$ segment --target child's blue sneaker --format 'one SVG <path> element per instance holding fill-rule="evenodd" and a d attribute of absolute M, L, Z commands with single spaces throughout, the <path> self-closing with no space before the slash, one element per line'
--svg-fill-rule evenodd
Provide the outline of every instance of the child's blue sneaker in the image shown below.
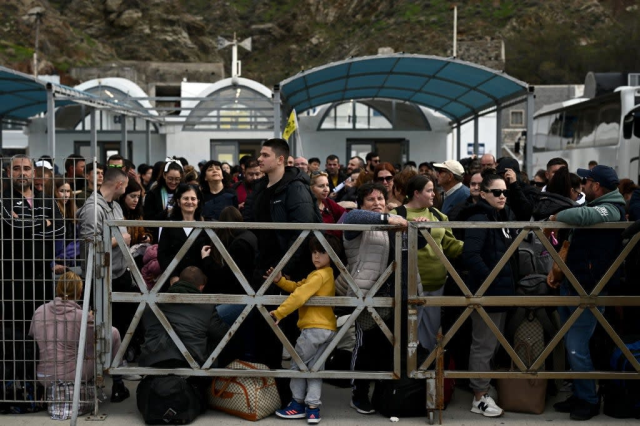
<path fill-rule="evenodd" d="M 305 417 L 305 408 L 304 404 L 299 403 L 293 399 L 286 408 L 277 410 L 275 414 L 279 417 L 289 419 L 296 419 Z"/>
<path fill-rule="evenodd" d="M 308 424 L 316 424 L 320 422 L 321 420 L 319 407 L 315 407 L 313 408 L 307 407 L 306 410 L 306 417 Z"/>

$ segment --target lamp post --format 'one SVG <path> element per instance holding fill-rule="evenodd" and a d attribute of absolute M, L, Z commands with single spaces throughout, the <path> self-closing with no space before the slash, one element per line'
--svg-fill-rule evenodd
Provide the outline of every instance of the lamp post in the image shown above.
<path fill-rule="evenodd" d="M 35 47 L 33 57 L 33 74 L 37 79 L 38 73 L 38 61 L 37 54 L 38 56 L 39 38 L 39 27 L 45 12 L 45 9 L 41 7 L 37 7 L 32 9 L 28 12 L 28 16 L 34 21 L 36 28 L 35 43 Z"/>

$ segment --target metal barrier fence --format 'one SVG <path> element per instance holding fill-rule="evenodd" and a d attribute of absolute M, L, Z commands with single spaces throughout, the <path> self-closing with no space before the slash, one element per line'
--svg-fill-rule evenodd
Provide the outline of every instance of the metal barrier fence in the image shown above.
<path fill-rule="evenodd" d="M 378 279 L 366 296 L 358 287 L 344 265 L 323 236 L 322 231 L 326 229 L 348 231 L 394 230 L 391 226 L 262 223 L 127 221 L 107 221 L 104 228 L 103 275 L 96 279 L 96 286 L 102 289 L 102 300 L 97 300 L 98 314 L 96 318 L 99 335 L 97 339 L 101 357 L 97 360 L 99 372 L 105 370 L 112 374 L 172 374 L 192 376 L 244 376 L 314 378 L 393 379 L 400 377 L 401 361 L 400 333 L 401 327 L 401 280 L 402 230 L 395 234 L 395 259 Z M 355 297 L 314 297 L 307 302 L 307 306 L 353 307 L 354 311 L 312 368 L 306 366 L 281 330 L 274 323 L 265 306 L 281 304 L 287 297 L 265 294 L 273 279 L 282 269 L 310 233 L 314 233 L 345 278 L 351 290 L 355 293 Z M 201 294 L 195 295 L 159 293 L 160 287 L 169 277 L 181 259 L 202 232 L 206 233 L 232 270 L 245 291 L 246 295 L 216 294 Z M 198 364 L 182 342 L 159 307 L 158 303 L 230 304 L 246 306 L 223 339 L 202 365 Z M 242 371 L 211 367 L 253 308 L 259 312 L 298 366 L 300 371 L 286 369 Z M 296 240 L 257 291 L 252 288 L 214 231 L 227 228 L 301 231 Z M 393 347 L 393 370 L 386 372 L 334 371 L 318 370 L 357 318 L 366 308 Z M 194 228 L 187 240 L 168 267 L 157 280 L 156 285 L 149 291 L 127 247 L 119 227 L 133 226 L 157 227 Z M 121 362 L 147 305 L 151 309 L 191 367 L 167 369 L 134 367 L 120 367 Z M 112 308 L 112 302 L 137 303 L 138 307 L 132 322 L 115 357 L 111 359 L 108 337 L 104 330 L 109 330 L 114 314 Z M 114 292 L 109 285 L 111 281 L 109 264 L 112 235 L 117 240 L 118 248 L 123 254 L 140 293 Z M 374 297 L 377 291 L 395 271 L 395 297 Z M 384 307 L 394 308 L 393 331 L 389 328 L 375 309 Z"/>
<path fill-rule="evenodd" d="M 438 296 L 422 297 L 418 292 L 417 279 L 417 253 L 413 252 L 409 258 L 409 302 L 408 326 L 409 332 L 408 355 L 408 375 L 414 378 L 541 378 L 592 379 L 640 379 L 640 364 L 626 346 L 618 334 L 597 307 L 602 306 L 640 306 L 640 296 L 615 296 L 601 295 L 602 291 L 640 239 L 640 234 L 636 234 L 623 249 L 590 294 L 586 292 L 543 233 L 543 229 L 562 229 L 574 227 L 558 222 L 449 222 L 445 225 L 450 228 L 504 228 L 517 229 L 521 231 L 474 295 L 430 234 L 429 229 L 442 227 L 441 223 L 422 222 L 409 224 L 409 245 L 414 247 L 419 233 L 423 235 L 461 291 L 463 296 Z M 549 252 L 556 264 L 560 266 L 570 284 L 577 294 L 576 296 L 484 296 L 487 290 L 527 235 L 532 230 Z M 546 360 L 584 310 L 590 311 L 636 371 L 632 372 L 602 371 L 585 372 L 571 371 L 541 371 Z M 527 366 L 488 315 L 484 307 L 548 307 L 573 306 L 577 308 L 531 365 Z M 431 367 L 463 324 L 475 310 L 479 314 L 509 356 L 518 371 L 490 371 L 486 372 L 445 370 L 441 362 L 435 368 Z M 422 364 L 418 365 L 417 353 L 418 341 L 417 309 L 421 306 L 450 307 L 464 308 L 464 312 L 439 341 L 437 347 Z M 629 226 L 624 223 L 608 223 L 589 227 L 589 229 L 620 229 Z"/>
<path fill-rule="evenodd" d="M 93 382 L 95 349 L 92 330 L 93 322 L 89 320 L 89 304 L 85 302 L 84 311 L 75 302 L 84 290 L 87 302 L 91 294 L 91 280 L 81 280 L 82 270 L 93 267 L 84 262 L 93 255 L 82 252 L 88 245 L 81 246 L 75 215 L 77 199 L 73 189 L 81 190 L 75 179 L 53 174 L 57 163 L 63 171 L 64 158 L 57 162 L 51 159 L 39 163 L 20 155 L 9 162 L 5 157 L 0 180 L 2 191 L 0 198 L 0 285 L 2 289 L 0 296 L 0 412 L 29 412 L 47 409 L 46 402 L 52 402 L 53 415 L 70 416 L 73 395 L 79 398 L 81 393 L 72 390 L 83 388 L 81 403 L 86 410 L 97 409 L 96 390 Z M 86 365 L 77 378 L 74 373 L 78 356 L 86 361 Z M 89 339 L 82 339 L 78 333 L 81 323 L 85 333 L 90 332 Z"/>

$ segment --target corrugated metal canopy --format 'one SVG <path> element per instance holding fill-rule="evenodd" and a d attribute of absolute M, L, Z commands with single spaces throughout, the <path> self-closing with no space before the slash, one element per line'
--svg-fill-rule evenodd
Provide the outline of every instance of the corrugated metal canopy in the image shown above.
<path fill-rule="evenodd" d="M 415 103 L 439 112 L 457 122 L 461 121 L 487 109 L 524 95 L 528 92 L 528 85 L 499 71 L 455 59 L 423 55 L 394 54 L 355 58 L 329 64 L 302 72 L 281 82 L 280 87 L 283 101 L 298 113 L 323 104 L 354 99 L 367 99 L 386 98 Z"/>
<path fill-rule="evenodd" d="M 94 107 L 108 109 L 117 113 L 134 116 L 144 116 L 137 111 L 107 100 L 102 99 L 92 94 L 62 85 L 52 83 L 0 66 L 0 118 L 26 122 L 31 117 L 47 111 L 47 92 L 48 88 L 53 91 L 56 107 L 64 106 L 74 102 L 88 105 Z"/>

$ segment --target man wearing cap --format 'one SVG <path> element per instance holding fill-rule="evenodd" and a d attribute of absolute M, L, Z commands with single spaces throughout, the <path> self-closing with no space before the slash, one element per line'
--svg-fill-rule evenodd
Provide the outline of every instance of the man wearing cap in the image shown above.
<path fill-rule="evenodd" d="M 625 221 L 625 200 L 617 188 L 619 181 L 617 174 L 611 167 L 599 165 L 591 169 L 578 169 L 577 173 L 583 180 L 587 205 L 564 210 L 548 218 L 576 226 L 587 226 L 600 223 Z M 573 229 L 569 237 L 570 247 L 566 259 L 566 263 L 586 292 L 590 293 L 612 264 L 622 249 L 621 229 Z M 594 370 L 589 347 L 589 343 L 598 321 L 589 309 L 585 309 L 564 336 L 569 363 L 572 371 L 588 372 Z M 573 395 L 568 399 L 554 405 L 556 411 L 570 413 L 571 420 L 587 420 L 599 413 L 600 399 L 596 390 L 595 379 L 573 379 Z M 560 287 L 560 296 L 573 296 L 578 295 L 566 278 L 559 282 L 548 280 L 549 286 Z M 557 309 L 562 321 L 566 321 L 577 308 L 576 306 L 562 306 Z M 615 286 L 619 280 L 619 271 L 617 271 L 606 286 Z M 599 295 L 607 294 L 606 287 Z M 598 307 L 601 313 L 605 307 Z"/>
<path fill-rule="evenodd" d="M 443 203 L 441 211 L 448 216 L 453 207 L 467 199 L 470 195 L 469 188 L 463 185 L 464 168 L 457 160 L 448 160 L 442 163 L 436 163 L 432 165 L 438 171 L 438 183 L 443 189 Z"/>

